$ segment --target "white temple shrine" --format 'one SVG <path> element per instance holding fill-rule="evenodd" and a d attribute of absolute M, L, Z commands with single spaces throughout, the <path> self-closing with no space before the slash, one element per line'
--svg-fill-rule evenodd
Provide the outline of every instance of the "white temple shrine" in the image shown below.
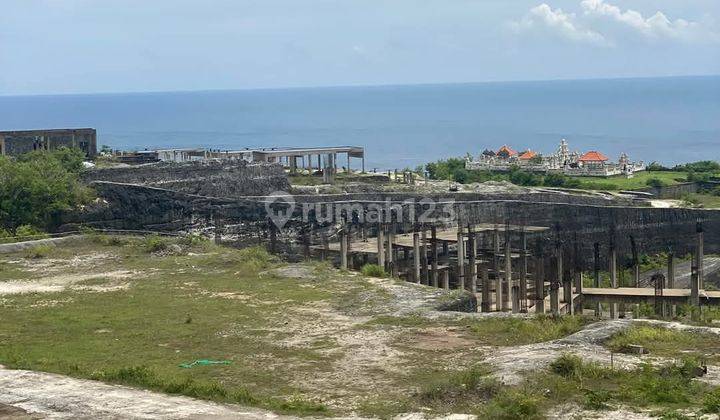
<path fill-rule="evenodd" d="M 571 151 L 567 141 L 562 139 L 555 153 L 545 156 L 529 149 L 522 152 L 517 152 L 507 145 L 503 145 L 498 151 L 485 150 L 479 156 L 466 159 L 466 169 L 473 170 L 507 171 L 514 167 L 533 172 L 555 172 L 573 176 L 589 176 L 604 177 L 616 175 L 624 175 L 630 177 L 636 172 L 645 170 L 646 166 L 643 161 L 634 162 L 630 160 L 626 153 L 621 154 L 617 162 L 612 162 L 602 153 L 594 150 L 588 151 L 582 154 L 577 151 Z"/>

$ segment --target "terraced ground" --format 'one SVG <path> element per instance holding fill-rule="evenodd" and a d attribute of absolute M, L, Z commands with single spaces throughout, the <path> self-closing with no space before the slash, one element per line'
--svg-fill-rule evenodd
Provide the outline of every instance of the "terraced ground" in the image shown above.
<path fill-rule="evenodd" d="M 37 417 L 62 412 L 70 415 L 181 417 L 200 412 L 221 415 L 265 416 L 264 410 L 298 416 L 362 416 L 387 418 L 412 411 L 422 417 L 464 412 L 484 418 L 531 418 L 597 415 L 645 418 L 654 414 L 710 412 L 720 410 L 716 350 L 720 349 L 717 329 L 662 323 L 647 326 L 631 320 L 601 321 L 578 317 L 553 318 L 440 312 L 435 308 L 462 297 L 457 293 L 335 270 L 324 263 L 284 264 L 257 247 L 243 250 L 218 247 L 197 238 L 177 240 L 89 235 L 60 247 L 38 247 L 0 257 L 0 365 L 0 413 L 15 415 L 20 408 Z M 156 391 L 136 394 L 134 389 L 73 380 L 38 371 Z M 634 340 L 652 350 L 649 356 L 622 353 Z M 709 363 L 709 374 L 698 381 L 693 374 L 698 359 Z M 142 399 L 131 412 L 123 411 L 123 398 Z M 196 360 L 222 361 L 227 363 L 180 367 Z M 195 398 L 165 397 L 165 393 Z"/>

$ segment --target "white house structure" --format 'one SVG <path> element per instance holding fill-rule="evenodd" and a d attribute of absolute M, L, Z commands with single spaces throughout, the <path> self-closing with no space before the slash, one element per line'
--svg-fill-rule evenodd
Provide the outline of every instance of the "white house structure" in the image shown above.
<path fill-rule="evenodd" d="M 597 151 L 589 151 L 583 154 L 576 151 L 571 151 L 566 140 L 562 139 L 556 152 L 550 155 L 544 156 L 535 151 L 529 149 L 522 152 L 517 152 L 507 145 L 503 145 L 498 151 L 485 150 L 476 158 L 468 158 L 466 162 L 466 168 L 472 170 L 507 171 L 515 166 L 531 172 L 556 172 L 576 176 L 593 176 L 604 177 L 616 175 L 632 176 L 635 172 L 645 170 L 645 165 L 642 161 L 632 162 L 625 153 L 621 154 L 617 162 L 610 162 L 606 156 Z"/>

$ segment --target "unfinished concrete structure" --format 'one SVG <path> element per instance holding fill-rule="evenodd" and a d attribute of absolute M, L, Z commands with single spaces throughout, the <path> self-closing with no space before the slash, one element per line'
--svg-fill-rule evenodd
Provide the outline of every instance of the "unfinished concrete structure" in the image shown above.
<path fill-rule="evenodd" d="M 213 160 L 241 160 L 257 163 L 276 163 L 290 169 L 291 174 L 300 170 L 314 171 L 327 172 L 329 177 L 338 172 L 338 165 L 344 166 L 346 171 L 350 171 L 352 167 L 352 159 L 361 159 L 360 171 L 365 172 L 364 148 L 356 146 L 333 146 L 329 147 L 279 148 L 271 148 L 232 150 L 218 150 L 193 148 L 148 150 L 128 153 L 121 153 L 117 159 L 131 163 L 135 161 L 143 162 L 154 161 L 180 163 L 195 162 Z M 338 155 L 341 159 L 344 154 L 346 159 L 340 162 Z M 346 167 L 342 164 L 346 162 Z"/>
<path fill-rule="evenodd" d="M 630 202 L 561 193 L 513 194 L 447 193 L 422 196 L 411 193 L 373 193 L 255 197 L 213 197 L 144 186 L 103 182 L 94 184 L 106 203 L 103 207 L 64 217 L 62 229 L 73 229 L 79 224 L 101 227 L 107 226 L 135 229 L 186 229 L 201 225 L 214 230 L 218 240 L 268 244 L 273 252 L 333 259 L 342 268 L 357 269 L 366 263 L 377 263 L 393 276 L 432 287 L 466 290 L 478 299 L 482 311 L 574 313 L 584 307 L 621 317 L 622 304 L 642 302 L 662 302 L 662 307 L 691 302 L 696 305 L 720 304 L 720 293 L 703 290 L 703 256 L 705 251 L 720 252 L 720 211 L 629 206 Z M 619 267 L 638 267 L 638 252 L 650 254 L 670 250 L 677 256 L 691 252 L 696 256 L 692 288 L 674 289 L 673 274 L 668 273 L 668 280 L 640 288 L 637 280 L 623 284 L 618 274 Z M 602 287 L 600 271 L 609 273 L 609 287 Z M 275 224 L 277 215 L 282 215 L 280 228 Z M 588 273 L 593 275 L 584 285 L 583 276 Z"/>
<path fill-rule="evenodd" d="M 72 129 L 52 129 L 9 131 L 0 131 L 0 155 L 16 156 L 36 150 L 55 150 L 63 147 L 72 148 L 77 148 L 83 151 L 89 159 L 97 155 L 97 133 L 95 129 L 91 128 L 74 128 Z"/>

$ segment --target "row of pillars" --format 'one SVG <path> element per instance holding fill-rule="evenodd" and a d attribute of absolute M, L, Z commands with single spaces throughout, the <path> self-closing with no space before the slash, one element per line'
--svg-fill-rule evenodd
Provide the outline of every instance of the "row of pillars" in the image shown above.
<path fill-rule="evenodd" d="M 527 234 L 521 228 L 516 267 L 513 272 L 513 255 L 511 229 L 506 225 L 503 251 L 500 230 L 492 230 L 492 247 L 484 250 L 482 245 L 486 237 L 485 232 L 475 232 L 470 228 L 458 228 L 456 248 L 455 284 L 457 288 L 476 294 L 479 286 L 481 312 L 490 312 L 493 308 L 493 288 L 494 292 L 495 311 L 527 312 L 529 300 L 533 305 L 536 313 L 545 313 L 546 281 L 549 281 L 549 311 L 553 314 L 560 314 L 561 305 L 560 286 L 564 289 L 562 299 L 566 305 L 566 313 L 582 312 L 582 299 L 575 299 L 575 295 L 582 296 L 583 282 L 583 272 L 576 267 L 564 268 L 564 248 L 557 243 L 551 256 L 546 256 L 539 252 L 531 259 L 527 247 Z M 436 227 L 413 232 L 412 248 L 397 246 L 394 242 L 395 233 L 389 225 L 378 227 L 376 236 L 377 246 L 377 263 L 398 278 L 401 263 L 412 269 L 402 274 L 410 281 L 430 286 L 451 289 L 451 259 L 448 241 L 438 240 Z M 690 304 L 699 306 L 704 276 L 703 259 L 704 255 L 702 226 L 698 223 L 695 249 L 692 266 Z M 612 240 L 608 249 L 608 269 L 611 288 L 618 288 L 617 249 Z M 339 232 L 340 242 L 341 268 L 348 269 L 351 239 L 346 228 Z M 675 288 L 674 256 L 670 252 L 667 263 L 667 282 L 664 278 L 659 288 Z M 594 287 L 600 288 L 600 243 L 595 243 L 594 248 Z M 632 239 L 634 263 L 635 287 L 639 286 L 639 266 L 635 244 Z M 609 308 L 610 318 L 617 318 L 621 309 L 618 303 L 610 303 Z M 602 315 L 602 308 L 599 303 L 595 308 L 596 315 Z M 545 273 L 546 266 L 552 270 L 549 276 Z M 534 268 L 531 274 L 528 270 L 530 262 Z M 404 259 L 397 257 L 404 250 Z M 534 290 L 529 294 L 529 284 Z M 363 229 L 363 238 L 367 235 Z"/>
<path fill-rule="evenodd" d="M 316 169 L 324 173 L 336 174 L 338 171 L 338 162 L 337 153 L 330 153 L 328 154 L 286 156 L 284 164 L 289 167 L 291 173 L 296 173 L 298 168 L 306 169 L 311 173 Z M 346 172 L 351 173 L 351 157 L 349 153 L 347 155 L 347 163 Z M 362 157 L 361 172 L 365 173 L 365 162 L 364 157 Z M 316 157 L 317 166 L 313 165 Z M 302 162 L 298 165 L 298 158 Z"/>

